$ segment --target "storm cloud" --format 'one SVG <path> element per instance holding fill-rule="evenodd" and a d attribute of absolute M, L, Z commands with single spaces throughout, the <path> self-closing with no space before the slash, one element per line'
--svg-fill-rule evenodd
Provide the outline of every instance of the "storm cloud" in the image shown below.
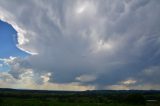
<path fill-rule="evenodd" d="M 74 83 L 79 86 L 87 87 L 91 86 L 92 89 L 147 89 L 160 89 L 159 77 L 160 73 L 160 23 L 159 19 L 160 15 L 160 0 L 44 0 L 11 0 L 0 0 L 0 19 L 12 25 L 15 30 L 17 31 L 18 41 L 17 47 L 22 50 L 31 54 L 31 55 L 25 58 L 18 58 L 18 57 L 7 59 L 13 62 L 6 61 L 5 59 L 1 59 L 12 68 L 6 73 L 11 77 L 12 76 L 15 80 L 19 80 L 23 77 L 29 76 L 36 84 L 42 85 L 47 82 L 51 84 L 65 84 L 67 87 Z"/>

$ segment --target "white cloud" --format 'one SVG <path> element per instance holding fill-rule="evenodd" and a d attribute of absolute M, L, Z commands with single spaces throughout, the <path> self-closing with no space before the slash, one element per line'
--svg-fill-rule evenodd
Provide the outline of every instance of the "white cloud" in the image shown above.
<path fill-rule="evenodd" d="M 43 89 L 50 90 L 73 90 L 71 91 L 75 90 L 75 91 L 77 90 L 82 91 L 89 90 L 93 90 L 96 88 L 93 86 L 88 86 L 82 85 L 78 83 L 74 82 L 72 83 L 62 84 L 54 83 L 50 83 L 46 80 L 48 80 L 48 77 L 41 77 L 44 78 L 44 83 L 40 84 L 37 84 L 34 79 L 34 75 L 33 75 L 32 71 L 27 71 L 29 72 L 26 72 L 21 75 L 20 79 L 15 79 L 12 75 L 5 72 L 1 73 L 0 74 L 0 87 L 3 88 L 9 88 L 7 87 L 11 88 L 24 89 L 28 88 L 26 89 L 36 89 L 43 90 Z"/>
<path fill-rule="evenodd" d="M 9 64 L 13 62 L 15 62 L 13 61 L 17 58 L 15 57 L 10 56 L 9 58 L 0 58 L 0 62 L 1 61 L 6 64 L 8 65 Z"/>
<path fill-rule="evenodd" d="M 48 82 L 50 78 L 51 74 L 52 73 L 46 73 L 46 74 L 41 76 L 41 78 L 42 78 L 44 83 Z"/>
<path fill-rule="evenodd" d="M 78 15 L 81 15 L 86 14 L 84 15 L 91 14 L 95 14 L 96 12 L 96 4 L 95 6 L 94 2 L 88 1 L 79 1 L 78 3 L 77 1 L 75 8 L 76 12 Z M 82 16 L 80 16 L 80 17 L 81 17 Z"/>
<path fill-rule="evenodd" d="M 138 81 L 131 79 L 127 79 L 129 80 L 122 81 L 121 83 L 127 85 L 134 84 Z"/>
<path fill-rule="evenodd" d="M 92 75 L 82 75 L 78 77 L 76 77 L 76 80 L 83 82 L 90 82 L 96 80 L 96 76 Z"/>
<path fill-rule="evenodd" d="M 160 89 L 160 85 L 158 84 L 153 84 L 155 85 L 151 84 L 141 84 L 133 86 L 129 86 L 125 85 L 121 84 L 123 85 L 119 84 L 118 85 L 114 85 L 106 86 L 105 89 L 116 90 L 159 90 Z"/>
<path fill-rule="evenodd" d="M 106 89 L 113 90 L 130 90 L 129 87 L 128 87 L 124 85 L 112 85 L 105 87 Z"/>

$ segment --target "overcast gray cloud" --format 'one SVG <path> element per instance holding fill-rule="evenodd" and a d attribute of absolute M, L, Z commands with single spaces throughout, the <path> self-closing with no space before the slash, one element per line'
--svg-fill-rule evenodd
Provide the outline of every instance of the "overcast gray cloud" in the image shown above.
<path fill-rule="evenodd" d="M 115 89 L 115 87 L 121 89 L 144 89 L 145 86 L 148 89 L 160 89 L 159 77 L 160 69 L 160 25 L 159 17 L 160 17 L 160 0 L 44 0 L 11 0 L 0 0 L 0 16 L 1 20 L 10 23 L 18 33 L 18 43 L 17 47 L 32 54 L 24 59 L 16 58 L 11 62 L 6 62 L 12 68 L 8 73 L 16 79 L 20 79 L 25 73 L 29 72 L 29 78 L 34 76 L 35 83 L 41 84 L 46 82 L 60 84 L 67 84 L 73 86 L 85 86 L 89 89 L 95 87 L 95 89 Z M 34 75 L 30 76 L 32 72 Z"/>

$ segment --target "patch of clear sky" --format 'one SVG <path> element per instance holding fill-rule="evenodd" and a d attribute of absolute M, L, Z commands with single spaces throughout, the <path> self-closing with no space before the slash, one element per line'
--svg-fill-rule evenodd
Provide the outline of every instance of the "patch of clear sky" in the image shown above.
<path fill-rule="evenodd" d="M 14 57 L 19 57 L 23 58 L 29 55 L 30 54 L 28 54 L 25 52 L 17 48 L 16 46 L 18 42 L 17 39 L 17 33 L 15 29 L 9 24 L 0 20 L 0 57 L 1 59 L 8 58 L 11 56 Z M 4 71 L 9 69 L 9 67 L 5 65 L 4 64 L 1 60 L 0 62 L 0 71 Z"/>

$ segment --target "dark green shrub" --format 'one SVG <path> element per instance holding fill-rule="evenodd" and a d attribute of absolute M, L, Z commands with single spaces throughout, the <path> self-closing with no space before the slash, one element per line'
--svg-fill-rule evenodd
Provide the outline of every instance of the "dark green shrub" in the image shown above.
<path fill-rule="evenodd" d="M 126 102 L 130 104 L 132 104 L 145 105 L 146 103 L 146 101 L 143 95 L 139 94 L 131 94 L 126 97 Z"/>
<path fill-rule="evenodd" d="M 3 102 L 3 99 L 1 97 L 0 100 L 0 106 Z"/>

